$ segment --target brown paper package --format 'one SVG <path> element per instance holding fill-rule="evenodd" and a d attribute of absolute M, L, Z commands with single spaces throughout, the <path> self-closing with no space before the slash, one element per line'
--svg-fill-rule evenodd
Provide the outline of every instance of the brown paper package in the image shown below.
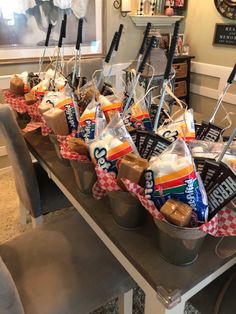
<path fill-rule="evenodd" d="M 188 225 L 190 221 L 192 212 L 192 208 L 187 204 L 178 201 L 176 200 L 170 199 L 166 201 L 166 203 L 161 207 L 160 211 L 166 219 L 168 221 L 178 226 L 183 227 L 188 226 Z"/>
<path fill-rule="evenodd" d="M 117 180 L 118 185 L 124 190 L 127 190 L 122 181 L 121 182 L 121 178 L 125 178 L 130 180 L 135 183 L 142 185 L 144 177 L 144 170 L 148 169 L 149 164 L 147 160 L 135 155 L 136 154 L 130 154 L 126 155 L 121 161 L 118 173 Z"/>
<path fill-rule="evenodd" d="M 65 114 L 66 113 L 62 110 L 57 108 L 53 108 L 43 113 L 43 116 L 45 120 L 47 125 L 51 128 L 56 135 L 63 135 L 65 136 L 69 134 L 69 131 Z"/>
<path fill-rule="evenodd" d="M 18 95 L 23 96 L 24 94 L 24 84 L 23 80 L 19 78 L 19 77 L 15 75 L 15 76 L 11 78 L 10 83 L 10 88 L 11 92 L 12 92 L 16 95 Z"/>
<path fill-rule="evenodd" d="M 33 94 L 35 93 L 28 93 L 24 95 L 25 99 L 27 105 L 33 105 L 36 101 L 37 103 L 37 99 L 35 95 Z"/>

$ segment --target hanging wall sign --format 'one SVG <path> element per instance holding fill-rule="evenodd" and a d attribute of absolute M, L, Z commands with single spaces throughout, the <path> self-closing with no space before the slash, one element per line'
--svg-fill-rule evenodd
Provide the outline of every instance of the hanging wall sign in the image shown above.
<path fill-rule="evenodd" d="M 213 42 L 214 45 L 234 46 L 236 46 L 236 24 L 216 24 L 215 28 L 215 32 Z"/>

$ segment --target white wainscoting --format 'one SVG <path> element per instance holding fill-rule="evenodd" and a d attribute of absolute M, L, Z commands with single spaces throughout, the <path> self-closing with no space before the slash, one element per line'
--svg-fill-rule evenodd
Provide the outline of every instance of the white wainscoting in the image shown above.
<path fill-rule="evenodd" d="M 223 90 L 229 76 L 232 70 L 232 68 L 217 65 L 195 62 L 193 60 L 191 68 L 191 72 L 194 73 L 208 76 L 212 77 L 219 78 L 219 80 L 218 89 L 214 89 L 207 87 L 195 84 L 191 84 L 191 92 L 199 95 L 214 99 L 218 99 L 218 98 L 220 94 Z M 224 99 L 224 101 L 231 104 L 236 105 L 236 94 L 227 93 Z M 235 80 L 236 82 L 236 77 Z"/>

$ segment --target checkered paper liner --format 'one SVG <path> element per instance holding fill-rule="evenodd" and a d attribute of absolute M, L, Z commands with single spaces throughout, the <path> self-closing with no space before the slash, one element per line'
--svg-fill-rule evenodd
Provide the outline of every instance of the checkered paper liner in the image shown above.
<path fill-rule="evenodd" d="M 236 212 L 226 207 L 225 207 L 220 211 L 208 222 L 200 226 L 200 228 L 202 231 L 215 237 L 230 236 L 236 236 Z M 139 199 L 142 204 L 149 212 L 154 218 L 162 221 L 166 221 L 162 214 L 158 211 L 154 203 L 146 198 L 142 194 L 143 189 L 139 186 L 137 184 L 133 183 L 126 179 L 122 179 L 122 180 L 129 192 L 135 195 Z"/>
<path fill-rule="evenodd" d="M 52 130 L 47 126 L 45 121 L 38 110 L 38 107 L 40 103 L 40 101 L 37 102 L 33 105 L 27 105 L 27 104 L 24 97 L 15 95 L 11 92 L 11 91 L 7 90 L 3 92 L 4 94 L 5 101 L 17 112 L 21 114 L 26 113 L 28 113 L 31 118 L 31 121 L 23 130 L 24 133 L 32 131 L 40 127 L 41 127 L 41 131 L 43 136 L 46 136 L 52 132 Z"/>
<path fill-rule="evenodd" d="M 14 95 L 11 91 L 7 90 L 3 92 L 4 98 L 6 102 L 7 103 L 17 112 L 21 114 L 26 113 L 27 111 L 27 105 L 24 97 L 22 96 L 18 96 Z"/>
<path fill-rule="evenodd" d="M 106 194 L 107 192 L 101 188 L 100 183 L 99 185 L 99 181 L 97 181 L 94 185 L 92 189 L 92 194 L 95 199 L 99 200 L 106 196 Z"/>
<path fill-rule="evenodd" d="M 71 134 L 67 136 L 56 135 L 57 139 L 60 145 L 60 152 L 63 158 L 65 159 L 74 160 L 78 160 L 82 162 L 90 162 L 89 158 L 87 156 L 78 154 L 77 152 L 73 152 L 70 148 L 68 144 L 68 139 L 75 136 L 73 135 L 75 134 Z"/>
<path fill-rule="evenodd" d="M 117 183 L 117 181 L 113 172 L 109 172 L 109 173 L 106 172 L 97 165 L 96 166 L 95 168 L 99 184 L 102 190 L 106 191 L 107 192 L 117 191 L 121 191 L 121 189 Z"/>

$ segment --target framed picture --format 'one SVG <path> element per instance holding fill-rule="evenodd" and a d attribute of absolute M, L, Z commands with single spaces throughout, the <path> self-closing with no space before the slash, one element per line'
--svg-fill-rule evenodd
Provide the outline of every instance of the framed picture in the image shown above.
<path fill-rule="evenodd" d="M 181 55 L 183 53 L 184 39 L 184 34 L 179 34 L 176 47 L 175 55 Z M 170 34 L 170 44 L 171 42 L 172 37 Z"/>
<path fill-rule="evenodd" d="M 179 9 L 186 9 L 187 4 L 187 0 L 165 0 L 165 7 L 173 7 L 173 8 L 178 10 Z"/>
<path fill-rule="evenodd" d="M 51 3 L 46 1 L 34 2 L 32 7 L 23 12 L 19 10 L 19 7 L 12 6 L 10 1 L 0 1 L 0 63 L 16 63 L 35 62 L 38 58 L 42 56 L 49 20 L 53 25 L 50 39 L 49 46 L 46 50 L 46 57 L 52 56 L 58 42 L 61 24 L 64 14 L 67 13 L 67 22 L 66 37 L 63 43 L 64 56 L 69 56 L 74 55 L 75 45 L 77 36 L 78 20 L 71 9 L 63 10 L 57 7 L 52 4 L 54 10 L 49 10 L 47 15 L 45 7 Z M 105 19 L 104 14 L 104 0 L 88 0 L 88 5 L 83 25 L 83 35 L 82 54 L 88 56 L 103 55 L 103 44 L 104 40 L 103 35 L 103 24 Z M 21 10 L 23 5 L 24 1 L 22 1 Z"/>
<path fill-rule="evenodd" d="M 167 34 L 161 34 L 160 47 L 160 48 L 164 49 L 165 53 L 168 53 L 170 44 L 170 34 L 166 33 Z"/>
<path fill-rule="evenodd" d="M 236 47 L 236 24 L 227 24 L 217 23 L 215 26 L 215 30 L 213 40 L 213 45 L 225 46 L 232 47 Z"/>

